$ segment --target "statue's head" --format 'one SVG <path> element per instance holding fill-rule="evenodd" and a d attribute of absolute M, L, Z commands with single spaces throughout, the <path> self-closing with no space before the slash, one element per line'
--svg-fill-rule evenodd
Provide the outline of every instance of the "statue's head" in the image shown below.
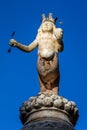
<path fill-rule="evenodd" d="M 39 36 L 43 35 L 44 32 L 51 32 L 56 39 L 62 39 L 63 34 L 63 30 L 60 28 L 56 28 L 56 25 L 55 25 L 57 18 L 54 19 L 52 16 L 52 13 L 49 13 L 49 15 L 47 18 L 44 13 L 42 16 L 42 22 L 38 30 L 38 32 L 37 36 L 41 37 Z"/>
<path fill-rule="evenodd" d="M 52 13 L 49 13 L 49 16 L 47 18 L 44 13 L 42 16 L 42 25 L 41 23 L 42 32 L 53 32 L 53 29 L 55 25 L 55 23 L 57 19 L 58 18 L 54 19 L 52 16 Z"/>
<path fill-rule="evenodd" d="M 45 32 L 53 32 L 53 23 L 49 21 L 45 21 L 42 25 L 42 31 Z"/>

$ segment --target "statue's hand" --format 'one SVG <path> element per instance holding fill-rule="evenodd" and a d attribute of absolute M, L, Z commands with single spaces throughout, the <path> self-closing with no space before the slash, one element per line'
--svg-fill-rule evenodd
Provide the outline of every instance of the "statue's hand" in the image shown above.
<path fill-rule="evenodd" d="M 10 46 L 12 46 L 16 47 L 18 43 L 16 40 L 12 39 L 10 39 L 10 44 L 9 42 Z"/>

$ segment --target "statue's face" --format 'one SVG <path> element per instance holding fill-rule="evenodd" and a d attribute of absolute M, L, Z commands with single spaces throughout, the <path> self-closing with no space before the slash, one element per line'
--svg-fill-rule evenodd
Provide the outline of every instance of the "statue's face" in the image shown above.
<path fill-rule="evenodd" d="M 53 30 L 53 23 L 48 21 L 45 21 L 42 26 L 42 31 L 45 32 L 52 32 Z"/>

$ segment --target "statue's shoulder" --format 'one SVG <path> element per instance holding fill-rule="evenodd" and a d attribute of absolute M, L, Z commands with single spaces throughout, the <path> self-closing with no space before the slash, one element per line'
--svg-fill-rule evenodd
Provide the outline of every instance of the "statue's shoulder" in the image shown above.
<path fill-rule="evenodd" d="M 56 38 L 61 40 L 63 36 L 63 29 L 61 28 L 57 28 L 54 30 L 54 34 Z"/>

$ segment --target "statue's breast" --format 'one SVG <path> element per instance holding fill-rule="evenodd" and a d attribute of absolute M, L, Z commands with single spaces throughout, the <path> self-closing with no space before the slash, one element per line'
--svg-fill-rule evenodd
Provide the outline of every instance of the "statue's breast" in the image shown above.
<path fill-rule="evenodd" d="M 43 51 L 39 51 L 41 57 L 46 59 L 50 59 L 50 58 L 54 57 L 54 51 L 52 49 L 48 49 L 44 48 L 44 49 L 41 50 Z"/>
<path fill-rule="evenodd" d="M 47 59 L 53 57 L 55 52 L 55 45 L 53 40 L 49 38 L 42 38 L 41 40 L 40 38 L 38 51 L 42 58 L 46 58 Z"/>

